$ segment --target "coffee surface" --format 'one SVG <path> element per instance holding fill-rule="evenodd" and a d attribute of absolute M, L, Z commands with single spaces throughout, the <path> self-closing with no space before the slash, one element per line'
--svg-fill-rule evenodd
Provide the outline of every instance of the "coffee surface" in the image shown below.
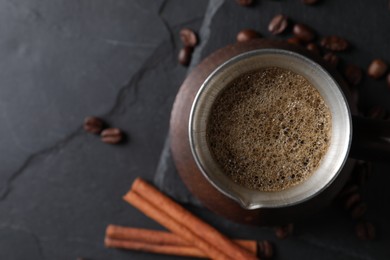
<path fill-rule="evenodd" d="M 264 191 L 280 191 L 302 182 L 310 176 L 317 168 L 329 145 L 331 134 L 331 114 L 319 93 L 304 77 L 289 70 L 276 67 L 270 67 L 242 75 L 235 79 L 217 98 L 212 108 L 207 127 L 208 144 L 212 154 L 224 172 L 235 182 L 248 188 Z"/>

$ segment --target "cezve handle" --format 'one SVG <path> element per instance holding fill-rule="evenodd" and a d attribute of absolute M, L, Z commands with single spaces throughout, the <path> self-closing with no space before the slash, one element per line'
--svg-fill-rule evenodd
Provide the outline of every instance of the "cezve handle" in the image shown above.
<path fill-rule="evenodd" d="M 351 157 L 357 159 L 377 161 L 390 162 L 390 121 L 384 120 L 380 120 L 365 118 L 357 116 L 353 116 L 352 120 L 353 124 L 353 130 L 352 144 L 350 154 Z"/>

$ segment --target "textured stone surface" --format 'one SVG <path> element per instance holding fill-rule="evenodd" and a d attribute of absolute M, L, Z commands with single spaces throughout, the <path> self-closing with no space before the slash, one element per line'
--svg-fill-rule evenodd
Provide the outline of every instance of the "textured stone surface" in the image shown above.
<path fill-rule="evenodd" d="M 0 130 L 0 259 L 75 259 L 81 257 L 92 259 L 181 259 L 172 257 L 105 249 L 103 245 L 104 231 L 107 223 L 161 229 L 158 225 L 121 200 L 135 177 L 140 176 L 152 181 L 168 129 L 170 110 L 176 93 L 188 70 L 177 64 L 176 58 L 181 45 L 178 33 L 183 26 L 199 30 L 200 44 L 195 50 L 191 67 L 213 51 L 235 40 L 236 33 L 242 29 L 251 27 L 266 35 L 269 19 L 278 13 L 284 13 L 301 22 L 310 24 L 322 34 L 342 34 L 353 43 L 354 51 L 342 56 L 364 68 L 376 56 L 390 62 L 388 50 L 390 19 L 386 4 L 378 0 L 368 4 L 364 0 L 354 1 L 323 0 L 318 6 L 304 6 L 297 1 L 281 1 L 261 0 L 252 8 L 239 7 L 234 1 L 222 0 L 199 1 L 161 0 L 111 0 L 5 0 L 0 2 L 0 117 L 2 124 Z M 368 218 L 378 225 L 380 238 L 374 242 L 361 242 L 354 237 L 352 224 L 342 212 L 330 210 L 303 223 L 297 224 L 295 237 L 278 242 L 269 228 L 243 226 L 222 219 L 203 209 L 190 206 L 195 212 L 230 236 L 272 240 L 276 246 L 278 259 L 389 259 L 387 245 L 390 238 L 390 227 L 386 220 L 390 218 L 388 203 L 390 196 L 386 183 L 390 182 L 387 165 L 376 164 L 365 194 L 369 204 Z M 123 129 L 128 137 L 128 142 L 118 147 L 102 143 L 98 137 L 83 132 L 81 127 L 84 117 L 89 115 L 100 116 L 113 126 Z M 379 104 L 389 109 L 389 93 L 384 83 L 367 80 L 361 87 L 363 107 Z M 168 153 L 165 171 L 174 174 Z M 182 189 L 176 195 L 181 200 L 184 193 L 188 203 L 192 198 Z M 166 187 L 179 184 L 168 180 Z"/>

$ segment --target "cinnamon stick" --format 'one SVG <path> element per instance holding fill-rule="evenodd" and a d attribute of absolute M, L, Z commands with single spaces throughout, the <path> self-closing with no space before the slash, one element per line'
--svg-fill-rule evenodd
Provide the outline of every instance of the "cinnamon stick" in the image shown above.
<path fill-rule="evenodd" d="M 204 252 L 208 254 L 210 258 L 217 259 L 216 257 L 223 259 L 227 259 L 248 260 L 257 259 L 257 257 L 239 246 L 208 224 L 204 222 L 175 202 L 160 192 L 155 188 L 140 178 L 137 178 L 133 183 L 131 191 L 124 196 L 125 200 L 132 204 L 137 204 L 139 207 L 140 202 L 135 200 L 140 198 L 143 202 L 147 202 L 149 207 L 154 210 L 154 214 L 148 211 L 149 217 L 154 218 L 158 217 L 158 214 L 162 214 L 167 217 L 168 223 L 171 227 L 166 226 L 167 223 L 160 223 L 185 240 L 197 247 Z M 200 239 L 203 243 L 198 243 Z M 140 210 L 142 211 L 146 214 L 145 210 Z M 207 251 L 211 249 L 213 251 Z M 134 196 L 135 194 L 139 196 Z M 196 245 L 194 242 L 196 240 Z"/>
<path fill-rule="evenodd" d="M 165 245 L 172 245 L 193 246 L 185 240 L 178 236 L 172 233 L 154 230 L 144 229 L 139 228 L 125 227 L 113 225 L 108 225 L 106 229 L 106 237 L 114 239 L 126 240 L 130 240 L 148 243 L 150 244 Z"/>
<path fill-rule="evenodd" d="M 129 240 L 124 240 L 108 238 L 105 238 L 105 246 L 111 248 L 117 248 L 124 249 L 141 251 L 150 253 L 154 253 L 172 255 L 180 256 L 195 257 L 204 258 L 209 257 L 198 249 L 194 247 L 186 246 L 170 245 L 166 245 L 150 244 L 148 243 Z"/>
<path fill-rule="evenodd" d="M 108 225 L 106 231 L 106 238 L 113 240 L 134 241 L 142 243 L 158 245 L 162 246 L 165 245 L 169 245 L 187 247 L 194 247 L 186 241 L 174 234 L 169 232 L 163 231 L 154 230 L 137 228 L 129 227 L 125 227 L 114 225 Z M 237 239 L 232 241 L 256 255 L 257 253 L 257 241 L 253 240 L 241 240 Z M 198 256 L 205 257 L 205 255 L 197 249 Z"/>
<path fill-rule="evenodd" d="M 154 220 L 174 233 L 181 237 L 189 243 L 192 244 L 200 250 L 210 258 L 218 260 L 231 260 L 233 259 L 201 237 L 196 234 L 184 225 L 180 223 L 158 208 L 147 200 L 142 197 L 132 190 L 125 195 L 124 199 L 136 208 L 143 212 L 147 216 Z"/>

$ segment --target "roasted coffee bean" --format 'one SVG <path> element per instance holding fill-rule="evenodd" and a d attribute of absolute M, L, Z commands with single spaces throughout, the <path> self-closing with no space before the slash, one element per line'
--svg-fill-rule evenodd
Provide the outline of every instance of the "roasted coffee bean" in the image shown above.
<path fill-rule="evenodd" d="M 184 66 L 188 66 L 191 60 L 192 56 L 193 48 L 189 46 L 186 46 L 181 49 L 179 53 L 178 58 L 179 63 L 183 65 Z"/>
<path fill-rule="evenodd" d="M 343 38 L 342 38 L 338 36 L 326 36 L 328 37 L 323 37 L 320 43 L 321 46 L 326 49 L 334 51 L 343 51 L 348 49 L 349 47 L 349 42 Z"/>
<path fill-rule="evenodd" d="M 261 259 L 269 259 L 273 257 L 273 248 L 272 244 L 268 241 L 266 240 L 262 240 L 264 241 L 260 241 L 257 243 L 258 251 L 258 257 Z"/>
<path fill-rule="evenodd" d="M 324 60 L 328 62 L 329 64 L 335 68 L 337 67 L 340 61 L 340 58 L 338 56 L 331 52 L 326 53 L 323 57 L 324 59 Z"/>
<path fill-rule="evenodd" d="M 196 34 L 193 30 L 187 28 L 183 28 L 180 32 L 180 38 L 182 42 L 185 47 L 189 46 L 190 47 L 194 47 L 196 46 L 198 42 L 198 38 Z"/>
<path fill-rule="evenodd" d="M 277 15 L 276 15 L 270 22 L 268 26 L 268 31 L 275 35 L 278 34 L 280 34 L 284 32 L 288 26 L 288 20 L 287 16 L 281 14 Z"/>
<path fill-rule="evenodd" d="M 389 88 L 390 88 L 390 73 L 388 73 L 386 77 L 386 81 Z"/>
<path fill-rule="evenodd" d="M 111 144 L 116 144 L 120 143 L 123 139 L 123 134 L 121 130 L 117 128 L 108 128 L 101 132 L 101 140 L 106 143 Z"/>
<path fill-rule="evenodd" d="M 367 204 L 363 202 L 360 202 L 354 206 L 350 210 L 350 214 L 353 219 L 358 219 L 360 218 L 366 213 L 367 209 Z"/>
<path fill-rule="evenodd" d="M 346 210 L 350 210 L 354 205 L 362 201 L 361 196 L 358 192 L 356 192 L 351 194 L 345 199 L 345 201 L 344 206 Z"/>
<path fill-rule="evenodd" d="M 320 1 L 318 0 L 301 0 L 302 3 L 308 5 L 313 5 L 317 3 L 318 2 Z"/>
<path fill-rule="evenodd" d="M 383 107 L 379 106 L 375 106 L 371 108 L 367 114 L 368 117 L 374 119 L 385 119 L 387 114 L 385 109 Z"/>
<path fill-rule="evenodd" d="M 100 133 L 102 130 L 104 125 L 103 121 L 99 118 L 91 116 L 90 117 L 86 117 L 84 120 L 84 130 L 87 132 L 95 134 L 100 134 Z"/>
<path fill-rule="evenodd" d="M 301 43 L 299 39 L 295 37 L 290 37 L 292 38 L 288 38 L 287 41 L 289 44 L 296 45 L 301 45 Z"/>
<path fill-rule="evenodd" d="M 306 25 L 302 24 L 295 24 L 293 28 L 293 32 L 295 36 L 299 39 L 304 42 L 309 42 L 313 41 L 315 37 L 315 33 L 314 30 Z"/>
<path fill-rule="evenodd" d="M 242 6 L 249 6 L 253 4 L 253 0 L 236 0 L 237 3 Z"/>
<path fill-rule="evenodd" d="M 359 239 L 364 240 L 373 240 L 376 236 L 376 230 L 375 226 L 371 223 L 367 221 L 361 221 L 356 225 L 355 229 L 356 235 Z"/>
<path fill-rule="evenodd" d="M 358 192 L 359 188 L 356 184 L 352 184 L 350 183 L 346 185 L 345 185 L 341 192 L 340 192 L 338 196 L 340 199 L 344 199 L 348 196 L 350 196 L 350 194 L 354 194 L 354 193 Z"/>
<path fill-rule="evenodd" d="M 383 60 L 379 59 L 374 59 L 371 63 L 368 68 L 367 73 L 369 76 L 375 79 L 378 79 L 385 75 L 386 72 L 388 68 L 388 66 Z"/>
<path fill-rule="evenodd" d="M 372 163 L 370 162 L 362 161 L 358 161 L 353 171 L 353 175 L 355 182 L 356 183 L 361 186 L 364 186 L 372 174 Z M 384 117 L 383 115 L 382 120 Z"/>
<path fill-rule="evenodd" d="M 259 38 L 261 37 L 259 33 L 254 30 L 250 29 L 246 29 L 242 30 L 238 33 L 236 38 L 237 40 L 237 42 L 245 42 L 249 41 L 253 39 Z"/>
<path fill-rule="evenodd" d="M 275 233 L 276 237 L 280 239 L 284 239 L 291 235 L 293 233 L 294 225 L 291 223 L 283 226 L 280 226 L 275 228 Z"/>
<path fill-rule="evenodd" d="M 344 75 L 346 79 L 351 85 L 355 86 L 359 84 L 361 82 L 363 74 L 361 69 L 357 66 L 352 64 L 348 64 L 345 68 L 344 73 Z"/>
<path fill-rule="evenodd" d="M 356 105 L 359 104 L 359 97 L 360 99 L 359 91 L 355 88 L 349 88 L 351 95 L 352 100 Z"/>
<path fill-rule="evenodd" d="M 308 45 L 307 43 L 306 49 L 318 55 L 321 55 L 321 53 L 320 49 L 317 44 L 313 43 L 309 43 Z"/>

